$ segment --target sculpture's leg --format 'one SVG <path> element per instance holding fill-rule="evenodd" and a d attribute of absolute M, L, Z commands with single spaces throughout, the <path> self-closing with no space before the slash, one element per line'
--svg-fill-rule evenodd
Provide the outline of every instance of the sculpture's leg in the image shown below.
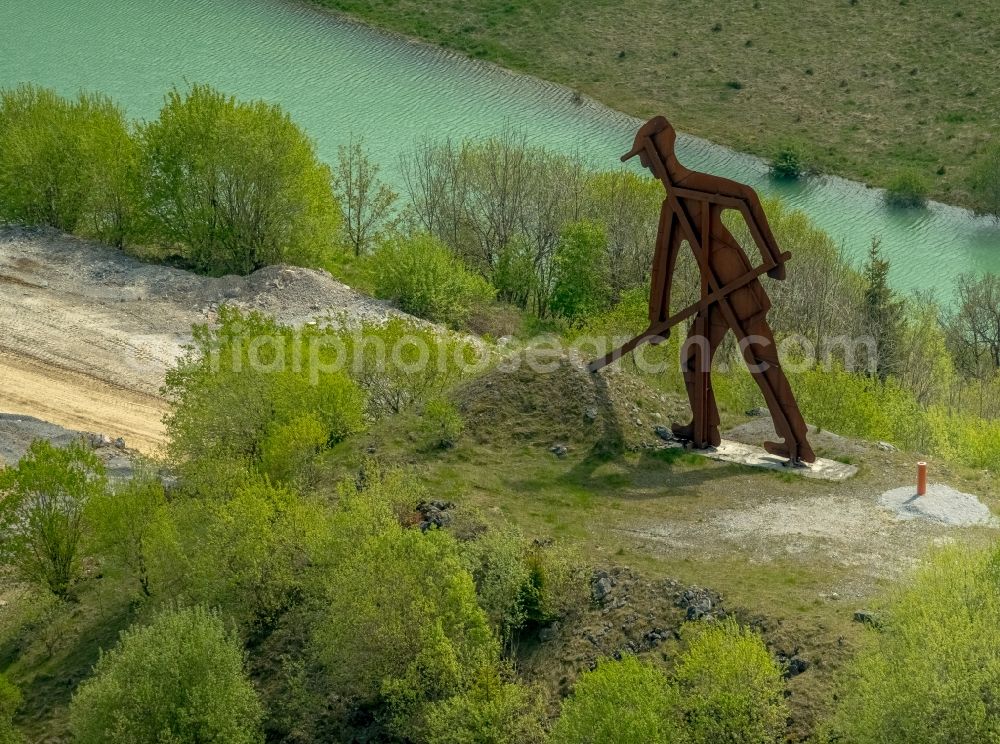
<path fill-rule="evenodd" d="M 816 457 L 807 440 L 807 428 L 787 379 L 781 367 L 773 335 L 765 316 L 762 314 L 745 322 L 744 327 L 749 337 L 747 341 L 740 340 L 745 361 L 750 365 L 752 374 L 764 393 L 774 421 L 777 433 L 785 442 L 768 442 L 763 446 L 771 454 L 807 462 L 814 462 Z M 783 416 L 776 415 L 773 406 L 777 406 Z"/>
<path fill-rule="evenodd" d="M 729 328 L 715 304 L 701 312 L 695 318 L 682 351 L 683 357 L 682 368 L 693 417 L 688 425 L 672 424 L 672 430 L 676 438 L 691 441 L 695 447 L 717 446 L 721 441 L 719 429 L 720 419 L 718 409 L 712 388 L 710 375 L 712 359 Z"/>

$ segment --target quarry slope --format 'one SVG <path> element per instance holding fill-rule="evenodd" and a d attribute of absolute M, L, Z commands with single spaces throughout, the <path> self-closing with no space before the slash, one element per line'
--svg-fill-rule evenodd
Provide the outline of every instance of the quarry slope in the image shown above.
<path fill-rule="evenodd" d="M 356 292 L 324 271 L 279 265 L 264 268 L 247 277 L 205 277 L 171 267 L 140 262 L 111 247 L 51 230 L 6 226 L 0 232 L 0 411 L 32 416 L 71 428 L 124 437 L 131 447 L 153 453 L 165 439 L 161 419 L 167 407 L 159 393 L 165 373 L 190 340 L 192 324 L 214 321 L 220 302 L 267 313 L 285 324 L 300 325 L 321 316 L 344 317 L 350 322 L 383 319 L 398 312 L 382 302 Z"/>

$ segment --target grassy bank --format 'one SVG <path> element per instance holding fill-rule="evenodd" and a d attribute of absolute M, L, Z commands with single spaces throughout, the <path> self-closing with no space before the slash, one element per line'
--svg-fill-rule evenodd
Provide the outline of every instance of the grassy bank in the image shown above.
<path fill-rule="evenodd" d="M 998 126 L 992 114 L 1000 104 L 1000 91 L 979 74 L 1000 64 L 1000 30 L 992 21 L 993 3 L 973 0 L 960 8 L 939 0 L 921 3 L 850 0 L 805 5 L 761 0 L 681 3 L 646 0 L 563 2 L 552 0 L 498 2 L 442 0 L 316 0 L 381 27 L 570 86 L 620 110 L 642 117 L 663 112 L 682 130 L 768 158 L 786 144 L 797 143 L 811 167 L 885 187 L 905 172 L 921 175 L 934 199 L 980 208 L 989 207 L 968 188 L 972 172 Z"/>

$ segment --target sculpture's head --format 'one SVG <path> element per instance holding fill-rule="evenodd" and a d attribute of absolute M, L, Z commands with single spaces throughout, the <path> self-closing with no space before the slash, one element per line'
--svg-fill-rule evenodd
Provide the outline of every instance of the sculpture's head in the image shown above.
<path fill-rule="evenodd" d="M 639 154 L 641 165 L 648 169 L 653 170 L 645 150 L 645 138 L 653 138 L 659 152 L 664 156 L 673 153 L 676 136 L 676 132 L 670 123 L 662 116 L 656 116 L 644 123 L 637 132 L 635 136 L 632 149 L 621 157 L 622 163 Z"/>

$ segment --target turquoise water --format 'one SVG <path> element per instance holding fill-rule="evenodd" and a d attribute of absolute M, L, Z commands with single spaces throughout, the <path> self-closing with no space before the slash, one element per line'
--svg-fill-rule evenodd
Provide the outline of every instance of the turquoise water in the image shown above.
<path fill-rule="evenodd" d="M 258 97 L 281 104 L 316 139 L 320 155 L 330 161 L 351 135 L 362 135 L 389 179 L 398 180 L 398 154 L 421 138 L 463 137 L 497 132 L 508 123 L 525 130 L 533 143 L 584 155 L 595 167 L 616 168 L 619 155 L 629 148 L 637 120 L 592 103 L 577 104 L 568 90 L 432 48 L 403 41 L 339 19 L 293 0 L 3 0 L 0 4 L 0 87 L 31 81 L 70 95 L 81 89 L 105 91 L 126 106 L 131 116 L 153 117 L 167 88 L 187 82 L 208 82 L 241 97 Z M 680 140 L 680 158 L 690 166 L 751 183 L 763 193 L 779 194 L 829 232 L 857 263 L 864 257 L 873 235 L 878 235 L 893 264 L 892 282 L 899 290 L 930 289 L 947 300 L 955 277 L 962 272 L 1000 272 L 1000 224 L 992 218 L 975 217 L 968 211 L 937 204 L 915 211 L 886 209 L 879 191 L 837 178 L 813 178 L 800 185 L 773 182 L 759 160 L 689 136 Z"/>

